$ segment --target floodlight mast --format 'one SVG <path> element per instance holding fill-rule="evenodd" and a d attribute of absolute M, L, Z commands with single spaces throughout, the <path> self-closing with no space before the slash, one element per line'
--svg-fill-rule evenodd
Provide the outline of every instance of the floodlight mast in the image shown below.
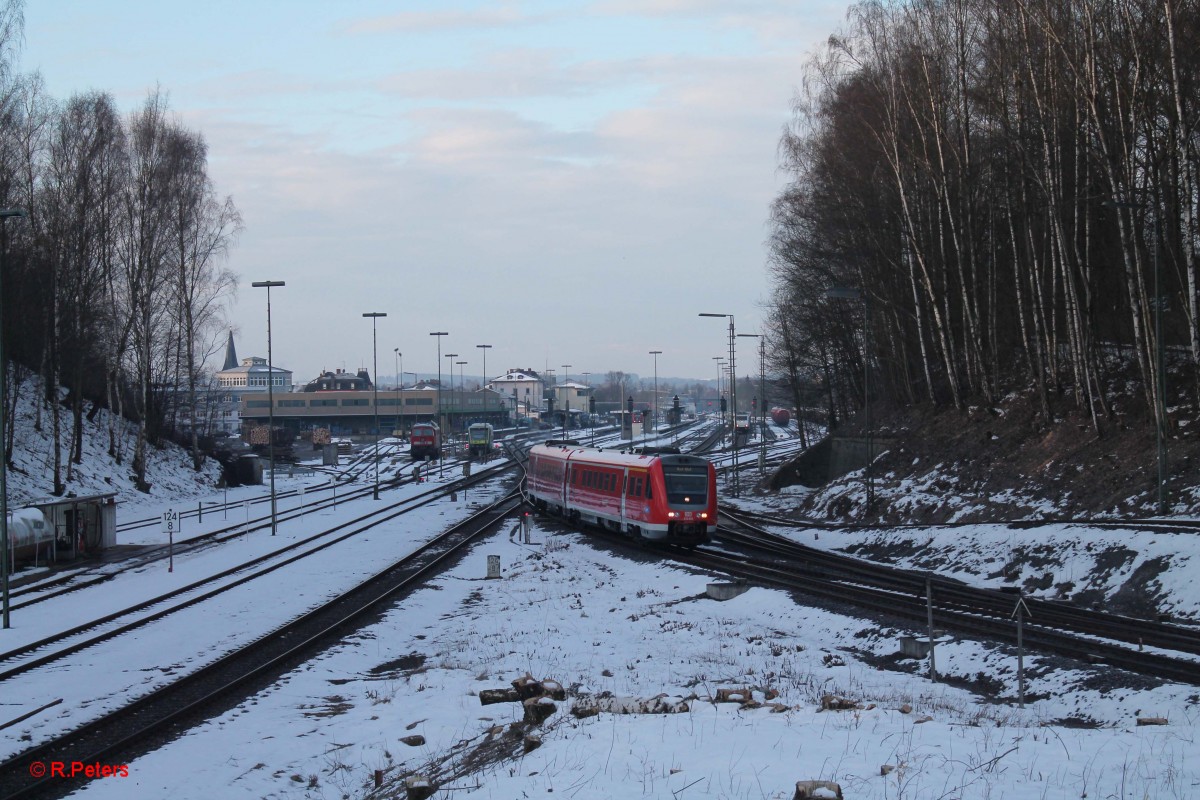
<path fill-rule="evenodd" d="M 736 395 L 735 320 L 733 314 L 707 313 L 701 312 L 699 316 L 704 317 L 729 318 L 729 357 L 730 381 L 730 427 L 732 438 L 733 462 L 733 484 L 732 493 L 734 497 L 738 497 L 740 493 L 740 486 L 736 424 L 736 414 L 737 406 Z"/>
<path fill-rule="evenodd" d="M 270 472 L 271 524 L 271 536 L 277 535 L 277 503 L 275 483 L 274 441 L 273 418 L 273 392 L 274 378 L 272 349 L 270 289 L 287 285 L 284 281 L 266 280 L 251 283 L 253 288 L 265 288 L 267 292 L 268 370 L 268 449 Z"/>

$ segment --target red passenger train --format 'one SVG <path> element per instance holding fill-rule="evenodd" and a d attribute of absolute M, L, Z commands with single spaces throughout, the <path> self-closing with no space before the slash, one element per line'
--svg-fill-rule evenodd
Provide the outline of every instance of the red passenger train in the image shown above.
<path fill-rule="evenodd" d="M 559 513 L 571 519 L 591 523 L 637 538 L 666 543 L 692 545 L 708 542 L 717 525 L 717 498 L 715 469 L 709 461 L 700 457 L 675 453 L 615 453 L 580 447 L 572 443 L 539 445 L 529 450 L 527 493 L 538 508 Z"/>

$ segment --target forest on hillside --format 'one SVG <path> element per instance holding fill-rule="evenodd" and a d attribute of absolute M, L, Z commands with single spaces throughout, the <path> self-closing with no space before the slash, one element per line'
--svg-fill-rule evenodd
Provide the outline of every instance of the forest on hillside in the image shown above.
<path fill-rule="evenodd" d="M 861 407 L 868 393 L 878 402 L 937 408 L 996 402 L 1011 392 L 1032 392 L 1043 419 L 1072 410 L 1082 413 L 1099 436 L 1111 422 L 1110 387 L 1131 384 L 1149 425 L 1173 426 L 1182 404 L 1194 408 L 1200 388 L 1197 259 L 1200 164 L 1200 3 L 1196 0 L 906 0 L 855 3 L 842 30 L 808 64 L 780 150 L 789 183 L 774 202 L 771 220 L 771 367 L 787 375 L 794 388 L 821 384 L 833 419 Z"/>
<path fill-rule="evenodd" d="M 39 73 L 21 74 L 17 67 L 23 35 L 23 0 L 0 0 L 0 254 L 3 291 L 3 362 L 7 364 L 4 458 L 12 465 L 17 394 L 35 385 L 67 389 L 65 405 L 48 394 L 45 424 L 52 430 L 53 493 L 60 496 L 82 456 L 84 414 L 103 406 L 114 410 L 113 425 L 123 416 L 138 422 L 138 435 L 129 454 L 115 426 L 109 429 L 110 455 L 120 464 L 127 456 L 139 481 L 145 483 L 148 447 L 156 445 L 169 426 L 191 430 L 195 469 L 200 469 L 197 420 L 168 419 L 179 412 L 195 415 L 204 359 L 220 345 L 222 303 L 237 284 L 225 261 L 243 223 L 231 198 L 219 196 L 208 174 L 206 140 L 171 113 L 165 91 L 153 89 L 139 109 L 124 115 L 108 92 L 86 91 L 62 100 L 48 96 Z"/>

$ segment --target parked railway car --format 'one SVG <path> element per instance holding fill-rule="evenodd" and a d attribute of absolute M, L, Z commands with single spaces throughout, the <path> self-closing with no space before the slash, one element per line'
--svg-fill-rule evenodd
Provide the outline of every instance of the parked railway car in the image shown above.
<path fill-rule="evenodd" d="M 488 423 L 474 423 L 468 427 L 468 439 L 469 457 L 474 458 L 484 458 L 491 454 L 493 439 L 493 426 Z"/>
<path fill-rule="evenodd" d="M 789 409 L 779 407 L 775 407 L 770 410 L 770 415 L 773 422 L 780 427 L 787 427 L 790 422 L 791 416 Z"/>
<path fill-rule="evenodd" d="M 574 520 L 598 525 L 623 534 L 652 541 L 693 546 L 709 541 L 717 526 L 717 498 L 715 469 L 709 461 L 700 457 L 675 453 L 616 453 L 572 446 L 543 444 L 532 448 L 529 455 L 527 488 L 529 496 L 536 506 Z"/>
<path fill-rule="evenodd" d="M 28 561 L 36 564 L 45 563 L 50 559 L 53 549 L 55 534 L 54 526 L 49 524 L 41 510 L 34 508 L 25 508 L 7 512 L 7 522 L 9 553 L 10 562 L 21 561 Z"/>
<path fill-rule="evenodd" d="M 423 460 L 427 458 L 438 458 L 441 444 L 441 436 L 439 427 L 434 423 L 417 423 L 412 426 L 410 433 L 410 455 L 413 460 Z"/>

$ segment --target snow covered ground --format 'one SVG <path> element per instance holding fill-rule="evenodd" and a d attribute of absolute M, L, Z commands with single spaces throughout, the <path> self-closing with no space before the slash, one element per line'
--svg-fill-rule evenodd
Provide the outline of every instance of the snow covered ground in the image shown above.
<path fill-rule="evenodd" d="M 129 765 L 130 777 L 97 782 L 88 788 L 88 797 L 369 797 L 375 769 L 384 770 L 388 781 L 413 770 L 439 780 L 474 762 L 474 770 L 445 784 L 442 797 L 510 798 L 565 794 L 574 798 L 651 797 L 790 798 L 797 779 L 838 781 L 847 797 L 1182 798 L 1200 795 L 1195 687 L 1152 684 L 1109 690 L 1088 688 L 1100 675 L 1027 656 L 1029 704 L 989 703 L 969 691 L 926 680 L 921 663 L 909 661 L 910 672 L 877 669 L 872 663 L 896 652 L 898 631 L 799 603 L 785 593 L 757 587 L 726 603 L 707 599 L 704 587 L 714 577 L 667 564 L 651 555 L 620 556 L 595 547 L 587 538 L 534 525 L 532 545 L 512 533 L 479 546 L 452 572 L 398 606 L 384 619 L 285 677 L 268 690 Z M 543 745 L 528 754 L 489 759 L 505 729 L 523 718 L 518 704 L 479 705 L 479 690 L 502 687 L 526 674 L 560 682 L 569 697 L 538 731 Z M 939 671 L 957 677 L 991 676 L 1015 696 L 1015 654 L 992 647 L 954 640 L 938 647 Z M 605 693 L 624 698 L 668 698 L 686 701 L 688 711 L 674 714 L 601 714 L 578 720 L 568 710 Z M 722 688 L 745 690 L 784 709 L 712 702 Z M 825 694 L 853 700 L 853 710 L 821 711 Z M 501 557 L 502 578 L 486 580 L 486 556 Z M 1138 727 L 1137 715 L 1168 717 L 1167 727 Z M 414 747 L 400 741 L 416 733 L 425 739 Z M 1096 727 L 1059 724 L 1062 720 L 1088 721 Z"/>
<path fill-rule="evenodd" d="M 234 708 L 127 765 L 128 776 L 91 781 L 85 797 L 204 797 L 337 798 L 404 796 L 398 776 L 417 771 L 440 783 L 444 798 L 572 797 L 791 798 L 797 780 L 836 780 L 848 798 L 1200 798 L 1199 689 L 1140 678 L 1115 680 L 1105 671 L 1026 654 L 1027 705 L 1015 705 L 1016 653 L 990 645 L 951 639 L 936 650 L 941 684 L 925 678 L 925 662 L 898 658 L 900 631 L 760 587 L 722 603 L 706 597 L 705 586 L 718 577 L 671 564 L 653 553 L 617 553 L 536 519 L 527 545 L 513 529 L 478 546 L 451 571 L 370 626 Z M 114 699 L 209 658 L 215 649 L 253 635 L 352 578 L 368 563 L 467 512 L 461 497 L 409 515 L 320 567 L 285 572 L 221 608 L 77 655 L 70 666 L 11 679 L 0 702 L 0 723 L 66 693 L 64 704 L 0 732 L 5 753 L 91 715 Z M 1015 575 L 1053 573 L 1044 596 L 1078 593 L 1068 582 L 1108 597 L 1127 587 L 1130 568 L 1104 569 L 1096 554 L 1122 546 L 1134 553 L 1132 569 L 1151 559 L 1173 615 L 1196 619 L 1195 545 L 1189 537 L 1061 528 L 1023 531 L 982 525 L 958 530 L 794 535 L 820 547 L 887 549 L 912 566 L 943 564 L 956 578 L 1002 584 Z M 272 544 L 258 534 L 249 541 L 176 559 L 177 576 L 157 567 L 14 616 L 3 649 L 92 605 L 148 594 Z M 481 705 L 478 694 L 527 675 L 563 684 L 568 696 L 538 729 L 541 745 L 527 754 L 509 732 L 523 717 L 519 704 Z M 679 713 L 570 715 L 574 705 L 597 705 L 601 698 L 660 698 L 688 707 Z M 297 536 L 336 517 L 332 512 L 281 525 L 278 539 Z M 750 694 L 762 707 L 714 702 L 722 688 Z M 787 507 L 789 494 L 741 504 L 772 511 Z M 170 498 L 150 497 L 137 504 L 137 516 L 152 514 Z M 827 694 L 852 701 L 847 710 L 821 710 Z M 489 555 L 500 556 L 501 578 L 485 578 Z M 1165 717 L 1167 726 L 1138 726 L 1138 717 Z M 375 501 L 341 505 L 347 518 Z M 384 789 L 372 789 L 375 770 L 383 770 Z"/>

